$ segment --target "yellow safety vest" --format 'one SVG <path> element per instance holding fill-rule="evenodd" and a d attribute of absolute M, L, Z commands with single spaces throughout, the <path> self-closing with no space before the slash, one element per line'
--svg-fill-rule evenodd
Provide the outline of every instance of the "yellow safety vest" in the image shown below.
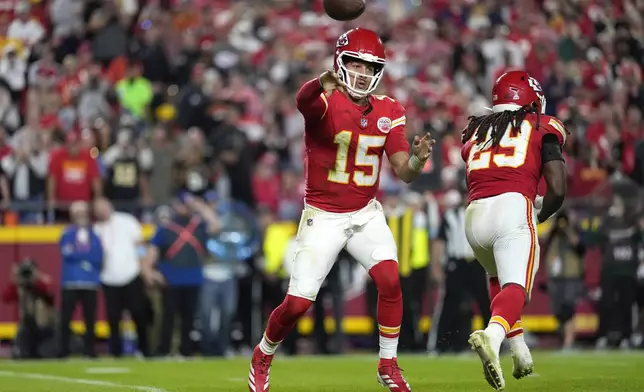
<path fill-rule="evenodd" d="M 426 227 L 417 227 L 414 222 L 414 210 L 411 208 L 406 208 L 402 216 L 396 215 L 387 216 L 387 221 L 392 233 L 398 249 L 399 272 L 401 276 L 406 277 L 410 275 L 412 270 L 426 267 L 429 262 L 428 232 Z"/>
<path fill-rule="evenodd" d="M 285 273 L 283 269 L 283 262 L 284 256 L 289 240 L 295 236 L 298 228 L 297 223 L 288 221 L 276 222 L 269 225 L 266 230 L 263 245 L 263 250 L 265 261 L 265 270 L 268 274 L 281 276 L 284 277 Z"/>

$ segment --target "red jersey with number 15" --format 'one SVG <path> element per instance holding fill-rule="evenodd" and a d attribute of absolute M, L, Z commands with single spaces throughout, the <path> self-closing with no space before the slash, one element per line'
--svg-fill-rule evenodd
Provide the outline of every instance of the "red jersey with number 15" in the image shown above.
<path fill-rule="evenodd" d="M 566 138 L 566 132 L 562 123 L 554 117 L 540 114 L 539 126 L 537 130 L 537 114 L 528 114 L 521 125 L 519 133 L 507 130 L 496 149 L 490 147 L 491 141 L 489 131 L 487 140 L 479 145 L 476 141 L 476 136 L 466 142 L 461 151 L 462 158 L 466 162 L 469 197 L 469 201 L 476 200 L 512 192 L 520 193 L 534 201 L 542 172 L 541 148 L 543 136 L 549 133 L 554 134 L 563 148 Z"/>
<path fill-rule="evenodd" d="M 356 211 L 367 205 L 377 193 L 384 152 L 390 157 L 396 153 L 410 150 L 405 134 L 405 112 L 401 105 L 388 96 L 368 95 L 369 105 L 365 106 L 356 105 L 350 98 L 337 90 L 326 97 L 318 80 L 314 79 L 304 84 L 297 95 L 297 107 L 305 119 L 305 171 L 306 181 L 305 202 L 309 205 L 331 212 L 347 212 Z"/>

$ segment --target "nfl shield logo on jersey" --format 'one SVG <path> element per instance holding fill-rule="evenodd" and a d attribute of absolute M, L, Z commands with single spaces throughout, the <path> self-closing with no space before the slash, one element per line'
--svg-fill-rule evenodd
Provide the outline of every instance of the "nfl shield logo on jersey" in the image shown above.
<path fill-rule="evenodd" d="M 360 127 L 362 128 L 366 128 L 368 124 L 368 120 L 365 118 L 361 118 L 360 123 Z"/>
<path fill-rule="evenodd" d="M 307 226 L 312 226 L 313 224 L 313 220 L 312 218 L 308 218 L 306 222 Z"/>

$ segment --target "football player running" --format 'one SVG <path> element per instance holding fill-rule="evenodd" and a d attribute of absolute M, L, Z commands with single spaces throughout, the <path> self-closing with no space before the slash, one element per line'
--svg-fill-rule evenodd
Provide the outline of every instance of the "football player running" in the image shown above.
<path fill-rule="evenodd" d="M 271 314 L 262 340 L 255 348 L 251 362 L 248 384 L 252 392 L 268 392 L 271 363 L 278 346 L 315 300 L 321 285 L 335 262 L 340 251 L 344 248 L 368 271 L 379 291 L 377 316 L 379 328 L 380 356 L 377 372 L 378 383 L 392 391 L 411 391 L 411 387 L 402 374 L 397 362 L 397 348 L 402 316 L 402 296 L 398 273 L 396 244 L 386 222 L 380 203 L 375 200 L 384 152 L 398 177 L 408 184 L 418 176 L 431 154 L 434 141 L 429 134 L 415 138 L 411 151 L 405 135 L 405 112 L 402 106 L 391 98 L 373 94 L 383 75 L 386 62 L 384 46 L 377 34 L 367 29 L 357 28 L 342 34 L 336 42 L 333 70 L 305 83 L 296 95 L 297 107 L 305 119 L 305 168 L 306 182 L 305 205 L 296 237 L 296 248 L 288 291 L 285 299 Z"/>
<path fill-rule="evenodd" d="M 492 113 L 478 117 L 470 117 L 470 121 L 463 133 L 462 157 L 466 163 L 469 195 L 469 204 L 466 211 L 466 236 L 477 258 L 489 275 L 492 316 L 486 328 L 472 333 L 468 341 L 482 361 L 486 380 L 495 390 L 504 390 L 505 382 L 499 360 L 500 347 L 504 339 L 508 337 L 513 363 L 513 376 L 518 379 L 532 374 L 534 366 L 530 352 L 525 342 L 520 318 L 523 307 L 529 302 L 534 278 L 539 265 L 539 247 L 537 235 L 537 224 L 545 221 L 561 207 L 566 193 L 566 171 L 562 150 L 567 133 L 559 119 L 545 115 L 546 100 L 539 83 L 524 71 L 512 71 L 501 75 L 495 83 L 492 93 Z M 548 184 L 545 197 L 537 197 L 537 188 L 542 174 Z"/>

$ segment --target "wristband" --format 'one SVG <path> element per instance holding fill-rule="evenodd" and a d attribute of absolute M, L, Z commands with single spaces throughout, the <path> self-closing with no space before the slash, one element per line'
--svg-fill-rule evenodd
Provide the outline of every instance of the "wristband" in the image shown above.
<path fill-rule="evenodd" d="M 411 170 L 416 172 L 420 172 L 423 168 L 426 162 L 419 159 L 416 155 L 412 155 L 408 161 L 408 165 Z"/>

